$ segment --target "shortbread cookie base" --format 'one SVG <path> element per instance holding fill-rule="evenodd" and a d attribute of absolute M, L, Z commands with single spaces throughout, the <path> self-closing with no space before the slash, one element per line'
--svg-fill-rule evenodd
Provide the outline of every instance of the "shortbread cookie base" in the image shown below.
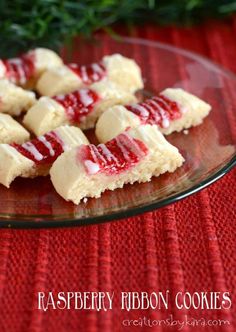
<path fill-rule="evenodd" d="M 128 128 L 133 128 L 137 127 L 142 123 L 139 117 L 133 113 L 128 111 L 124 106 L 120 105 L 116 105 L 106 110 L 99 118 L 96 124 L 95 134 L 99 142 L 104 143 L 108 141 L 117 136 Z"/>
<path fill-rule="evenodd" d="M 87 138 L 84 134 L 79 128 L 72 126 L 65 125 L 55 129 L 56 134 L 57 133 L 64 143 L 64 147 L 65 151 L 68 150 L 69 150 L 73 147 L 78 146 L 82 144 L 89 144 L 89 142 Z"/>
<path fill-rule="evenodd" d="M 43 48 L 37 48 L 33 50 L 28 52 L 29 56 L 32 53 L 34 60 L 34 72 L 33 77 L 24 84 L 23 87 L 29 89 L 36 89 L 37 83 L 40 78 L 43 74 L 45 72 L 48 70 L 52 69 L 57 68 L 63 65 L 63 62 L 59 55 L 53 51 L 49 49 Z"/>
<path fill-rule="evenodd" d="M 0 143 L 11 143 L 15 142 L 20 144 L 28 140 L 29 140 L 30 136 L 29 132 L 22 126 L 9 115 L 7 114 L 1 114 L 0 112 Z"/>
<path fill-rule="evenodd" d="M 27 75 L 23 67 L 21 72 L 19 71 L 21 77 L 15 81 L 15 79 L 11 77 L 9 80 L 21 86 L 26 89 L 34 89 L 37 81 L 43 72 L 51 68 L 57 67 L 62 65 L 63 63 L 62 59 L 54 52 L 51 50 L 43 48 L 37 48 L 28 52 L 23 56 L 31 58 L 32 62 L 32 68 L 28 68 Z M 5 78 L 8 79 L 7 75 L 7 71 L 5 66 L 0 59 L 0 78 L 3 79 Z M 18 63 L 22 62 L 22 58 L 17 58 L 13 59 L 8 59 L 14 61 Z"/>
<path fill-rule="evenodd" d="M 71 92 L 77 89 L 82 85 L 81 83 L 81 79 L 71 70 L 66 66 L 61 66 L 56 68 L 46 71 L 37 82 L 36 89 L 39 94 L 43 96 L 48 96 L 50 97 L 61 94 L 66 94 Z"/>
<path fill-rule="evenodd" d="M 30 172 L 34 172 L 34 162 L 25 157 L 21 154 L 14 148 L 11 146 L 7 144 L 0 144 L 0 183 L 9 188 L 11 183 L 16 177 L 25 175 L 30 176 Z"/>
<path fill-rule="evenodd" d="M 17 177 L 21 177 L 32 178 L 38 176 L 44 176 L 48 174 L 51 164 L 36 165 L 33 161 L 29 159 L 24 156 L 13 147 L 7 144 L 0 144 L 0 183 L 9 188 L 12 181 Z M 82 144 L 89 144 L 89 143 L 86 137 L 79 128 L 66 126 L 61 127 L 56 129 L 55 132 L 63 142 L 64 150 L 66 151 L 73 147 L 78 146 Z"/>
<path fill-rule="evenodd" d="M 204 101 L 194 95 L 187 92 L 182 89 L 174 89 L 168 88 L 163 91 L 162 94 L 172 100 L 175 101 L 184 108 L 184 112 L 181 118 L 171 122 L 169 128 L 160 128 L 161 132 L 166 135 L 170 134 L 175 131 L 179 132 L 185 129 L 196 126 L 202 123 L 204 118 L 208 115 L 212 107 Z"/>
<path fill-rule="evenodd" d="M 33 77 L 31 78 L 26 82 L 22 86 L 27 89 L 36 89 L 36 86 L 38 81 L 44 72 L 45 72 L 50 69 L 57 68 L 63 65 L 63 62 L 59 55 L 53 51 L 49 49 L 43 48 L 37 48 L 33 50 L 28 52 L 29 55 L 32 54 L 34 59 L 34 70 Z"/>
<path fill-rule="evenodd" d="M 61 104 L 54 100 L 49 97 L 41 97 L 37 103 L 28 111 L 24 118 L 23 122 L 25 126 L 37 136 L 42 135 L 48 131 L 52 130 L 64 124 L 70 124 L 77 125 L 82 129 L 86 129 L 93 128 L 97 120 L 102 113 L 108 108 L 116 104 L 123 104 L 131 103 L 137 101 L 134 95 L 119 88 L 111 82 L 106 81 L 102 81 L 92 85 L 91 88 L 100 96 L 101 100 L 94 106 L 94 110 L 82 119 L 80 123 L 74 123 L 68 118 L 65 110 Z"/>
<path fill-rule="evenodd" d="M 119 54 L 113 54 L 115 55 L 105 56 L 102 61 L 102 62 L 106 69 L 107 75 L 105 79 L 110 81 L 118 85 L 123 89 L 132 93 L 138 90 L 143 88 L 143 83 L 141 74 L 141 70 L 134 60 L 125 57 Z M 36 89 L 39 94 L 46 96 L 52 96 L 69 93 L 80 88 L 88 85 L 84 84 L 80 77 L 75 74 L 71 69 L 66 66 L 62 66 L 47 71 L 42 75 L 37 84 Z"/>
<path fill-rule="evenodd" d="M 119 87 L 112 82 L 105 80 L 93 84 L 91 87 L 94 91 L 96 91 L 101 98 L 101 101 L 95 106 L 94 111 L 89 114 L 84 119 L 79 125 L 80 128 L 84 130 L 94 128 L 97 121 L 102 114 L 108 109 L 113 106 L 118 104 L 122 105 L 136 102 L 137 100 L 134 94 L 124 90 Z"/>
<path fill-rule="evenodd" d="M 53 165 L 50 171 L 51 179 L 55 189 L 65 200 L 74 202 L 77 205 L 85 197 L 100 197 L 105 190 L 114 190 L 118 188 L 122 188 L 126 183 L 143 182 L 150 181 L 152 176 L 158 176 L 163 173 L 167 172 L 174 172 L 176 168 L 181 166 L 184 160 L 177 148 L 176 148 L 167 142 L 156 126 L 145 125 L 128 131 L 129 135 L 140 140 L 142 140 L 149 149 L 148 154 L 135 166 L 128 170 L 115 175 L 107 175 L 101 172 L 93 175 L 88 175 L 83 166 L 78 160 L 78 149 L 75 148 L 68 152 L 63 153 L 56 161 Z M 61 176 L 62 172 L 64 176 Z"/>
<path fill-rule="evenodd" d="M 67 123 L 68 121 L 64 108 L 60 104 L 54 100 L 48 97 L 41 97 L 28 111 L 25 116 L 23 120 L 23 124 L 32 132 L 37 136 L 43 135 L 47 132 Z"/>
<path fill-rule="evenodd" d="M 191 127 L 196 126 L 202 123 L 203 119 L 208 115 L 211 109 L 211 106 L 202 100 L 195 96 L 181 89 L 172 89 L 170 88 L 163 91 L 162 94 L 172 100 L 176 101 L 182 111 L 182 115 L 180 119 L 170 121 L 170 125 L 166 128 L 159 127 L 159 130 L 165 135 L 171 134 L 171 133 L 176 131 L 178 132 Z M 129 111 L 123 106 L 114 106 L 105 111 L 101 116 L 98 121 L 96 125 L 96 136 L 100 142 L 105 142 L 110 140 L 128 128 L 131 127 L 131 128 L 136 127 L 141 124 L 141 120 L 139 116 Z M 108 125 L 112 123 L 112 126 Z"/>
<path fill-rule="evenodd" d="M 103 62 L 107 71 L 109 80 L 122 87 L 124 90 L 132 92 L 132 93 L 144 87 L 140 68 L 134 60 L 130 59 L 119 54 L 115 54 L 111 56 L 106 56 L 103 58 Z"/>
<path fill-rule="evenodd" d="M 36 101 L 35 95 L 34 93 L 30 91 L 26 91 L 20 87 L 17 86 L 7 80 L 0 80 L 0 112 L 3 113 L 7 113 L 13 116 L 17 116 L 29 109 Z"/>
<path fill-rule="evenodd" d="M 35 61 L 35 69 L 37 77 L 38 77 L 44 72 L 49 69 L 59 67 L 63 65 L 63 62 L 59 55 L 53 51 L 49 49 L 43 48 L 36 48 L 36 49 L 32 51 L 30 51 L 34 53 Z"/>

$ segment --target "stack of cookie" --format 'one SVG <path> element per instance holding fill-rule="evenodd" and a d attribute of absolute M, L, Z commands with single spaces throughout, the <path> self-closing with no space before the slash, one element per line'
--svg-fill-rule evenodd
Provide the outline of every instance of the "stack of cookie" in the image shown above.
<path fill-rule="evenodd" d="M 129 183 L 150 181 L 151 177 L 174 171 L 183 164 L 184 160 L 177 148 L 170 144 L 163 136 L 195 126 L 201 123 L 211 110 L 210 105 L 182 89 L 167 88 L 156 96 L 139 102 L 134 94 L 144 87 L 140 68 L 135 61 L 118 54 L 104 56 L 99 63 L 93 63 L 89 65 L 65 64 L 57 54 L 50 50 L 39 48 L 13 59 L 0 60 L 0 183 L 8 187 L 16 177 L 33 177 L 50 173 L 52 182 L 57 192 L 65 199 L 77 204 L 85 197 L 99 197 L 106 189 L 113 190 Z M 99 145 L 90 144 L 83 130 L 94 128 Z"/>

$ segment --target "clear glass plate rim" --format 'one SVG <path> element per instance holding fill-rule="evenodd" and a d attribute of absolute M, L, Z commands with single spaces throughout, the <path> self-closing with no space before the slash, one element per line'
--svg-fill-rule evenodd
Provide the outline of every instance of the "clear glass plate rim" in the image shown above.
<path fill-rule="evenodd" d="M 221 74 L 223 73 L 227 76 L 226 77 L 230 76 L 230 78 L 236 81 L 236 74 L 229 69 L 226 68 L 222 65 L 209 58 L 190 50 L 180 47 L 174 46 L 170 44 L 146 39 L 131 37 L 122 36 L 120 40 L 120 41 L 130 43 L 138 43 L 149 46 L 161 48 L 169 51 L 176 52 L 177 52 L 191 59 L 195 59 L 200 62 L 208 65 L 212 68 L 217 69 L 215 70 L 220 70 Z"/>
<path fill-rule="evenodd" d="M 189 196 L 202 190 L 208 186 L 212 184 L 221 178 L 236 166 L 236 155 L 234 155 L 229 162 L 214 174 L 208 177 L 203 181 L 196 185 L 190 188 L 160 201 L 145 205 L 140 207 L 130 208 L 126 210 L 123 210 L 109 214 L 95 217 L 83 217 L 76 219 L 76 215 L 71 215 L 71 217 L 63 218 L 63 214 L 60 219 L 44 219 L 49 216 L 29 215 L 26 219 L 25 215 L 15 215 L 14 217 L 19 219 L 10 219 L 8 220 L 7 216 L 0 214 L 0 218 L 6 217 L 6 220 L 0 220 L 0 227 L 4 227 L 25 228 L 37 228 L 50 227 L 73 226 L 83 226 L 121 219 L 125 218 L 130 217 L 157 209 L 176 202 L 181 200 Z M 36 217 L 38 221 L 31 219 Z M 24 220 L 18 220 L 23 217 L 24 217 Z"/>

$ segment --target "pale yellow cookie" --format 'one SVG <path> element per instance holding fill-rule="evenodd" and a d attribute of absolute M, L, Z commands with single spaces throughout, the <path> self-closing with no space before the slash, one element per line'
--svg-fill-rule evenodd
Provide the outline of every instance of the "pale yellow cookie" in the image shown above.
<path fill-rule="evenodd" d="M 37 83 L 36 88 L 37 91 L 40 95 L 44 96 L 48 96 L 50 97 L 61 94 L 66 94 L 71 92 L 83 86 L 80 78 L 70 69 L 65 65 L 62 66 L 46 71 L 41 77 Z"/>
<path fill-rule="evenodd" d="M 97 146 L 91 145 L 78 147 L 62 154 L 53 165 L 50 171 L 51 179 L 55 189 L 65 200 L 74 202 L 77 205 L 83 198 L 90 197 L 100 197 L 105 190 L 114 190 L 118 188 L 122 188 L 124 184 L 138 182 L 145 182 L 150 180 L 152 176 L 158 176 L 163 173 L 168 172 L 174 172 L 177 168 L 181 166 L 184 160 L 177 148 L 170 144 L 159 131 L 157 126 L 144 125 L 137 128 L 131 129 L 119 135 L 110 142 Z M 133 156 L 131 161 L 131 155 Z"/>
<path fill-rule="evenodd" d="M 13 83 L 21 86 L 25 88 L 30 89 L 34 88 L 37 81 L 44 71 L 48 70 L 52 68 L 61 66 L 63 63 L 62 59 L 53 51 L 48 49 L 42 48 L 37 48 L 18 57 L 2 60 L 0 60 L 0 79 L 4 78 L 7 79 Z"/>
<path fill-rule="evenodd" d="M 57 68 L 63 65 L 63 62 L 59 55 L 53 51 L 49 49 L 43 48 L 37 48 L 27 53 L 33 55 L 34 59 L 35 72 L 35 76 L 37 77 L 41 76 L 42 73 L 48 70 L 53 68 Z"/>
<path fill-rule="evenodd" d="M 20 145 L 18 144 L 13 145 L 5 144 L 0 144 L 0 183 L 9 188 L 11 183 L 16 177 L 34 177 L 42 175 L 47 175 L 52 164 L 61 153 L 81 144 L 87 144 L 89 143 L 86 137 L 79 128 L 67 126 L 62 126 L 50 132 L 43 136 L 41 136 L 34 140 L 29 141 Z"/>
<path fill-rule="evenodd" d="M 143 83 L 140 68 L 135 61 L 119 54 L 113 54 L 115 55 L 104 56 L 101 63 L 96 63 L 86 66 L 80 66 L 76 64 L 70 64 L 51 69 L 44 73 L 38 82 L 36 88 L 39 94 L 46 96 L 52 96 L 69 93 L 84 86 L 89 86 L 94 83 L 104 79 L 107 79 L 119 86 L 125 90 L 133 93 L 137 90 L 143 88 Z"/>
<path fill-rule="evenodd" d="M 113 83 L 109 81 L 101 81 L 92 85 L 89 89 L 85 88 L 78 90 L 66 95 L 58 96 L 54 99 L 49 97 L 41 97 L 37 103 L 31 108 L 28 111 L 24 118 L 23 122 L 26 127 L 36 135 L 41 135 L 50 130 L 52 130 L 63 124 L 71 124 L 76 125 L 82 129 L 86 129 L 93 128 L 100 115 L 108 108 L 117 104 L 125 104 L 135 102 L 136 98 L 133 94 L 118 87 Z M 84 112 L 88 107 L 92 111 L 85 112 L 83 116 L 79 116 L 80 112 Z M 71 101 L 65 104 L 70 106 L 69 107 L 63 106 L 63 101 L 67 100 Z"/>
<path fill-rule="evenodd" d="M 13 116 L 17 116 L 29 109 L 36 101 L 35 95 L 33 92 L 24 90 L 24 89 L 15 85 L 7 80 L 0 80 L 0 113 L 7 113 Z"/>
<path fill-rule="evenodd" d="M 29 132 L 21 125 L 9 115 L 0 113 L 0 144 L 3 143 L 14 143 L 12 142 L 19 143 L 19 144 L 29 140 L 30 136 Z"/>
<path fill-rule="evenodd" d="M 104 112 L 96 123 L 96 136 L 100 142 L 105 142 L 111 139 L 130 127 L 132 128 L 138 126 L 142 123 L 155 123 L 155 115 L 157 121 L 156 123 L 159 127 L 159 129 L 163 134 L 168 135 L 175 131 L 179 132 L 183 130 L 200 124 L 209 113 L 211 109 L 211 106 L 197 97 L 181 89 L 169 88 L 161 92 L 160 96 L 167 97 L 170 102 L 175 102 L 180 114 L 179 118 L 171 120 L 168 113 L 168 106 L 171 111 L 171 105 L 167 105 L 166 101 L 157 97 L 132 106 L 135 112 L 130 111 L 126 106 L 114 106 Z M 108 125 L 112 122 L 112 126 Z M 151 115 L 153 111 L 154 116 Z"/>

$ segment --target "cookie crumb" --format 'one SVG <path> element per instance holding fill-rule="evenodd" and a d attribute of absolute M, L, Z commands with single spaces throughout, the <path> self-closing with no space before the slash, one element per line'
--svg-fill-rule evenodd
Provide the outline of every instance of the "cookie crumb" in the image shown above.
<path fill-rule="evenodd" d="M 186 135 L 189 133 L 189 130 L 186 129 L 182 132 Z"/>
<path fill-rule="evenodd" d="M 86 196 L 84 199 L 83 197 L 83 203 L 87 203 L 88 199 Z"/>

